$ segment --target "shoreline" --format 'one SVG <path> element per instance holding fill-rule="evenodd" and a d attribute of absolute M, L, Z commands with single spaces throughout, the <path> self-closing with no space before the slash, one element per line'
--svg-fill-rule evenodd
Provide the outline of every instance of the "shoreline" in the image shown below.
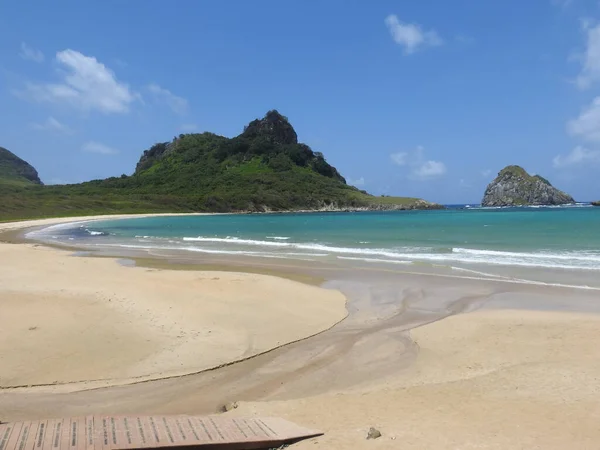
<path fill-rule="evenodd" d="M 342 266 L 362 270 L 374 271 L 391 270 L 414 275 L 437 275 L 445 277 L 469 279 L 496 280 L 501 283 L 513 283 L 590 290 L 600 290 L 600 283 L 594 276 L 594 269 L 568 267 L 507 265 L 500 263 L 473 262 L 465 263 L 459 261 L 411 260 L 389 261 L 376 259 L 344 258 L 338 260 L 316 259 L 311 263 L 319 266 L 324 270 L 331 270 Z M 92 245 L 86 242 L 71 244 L 66 241 L 43 239 L 36 237 L 25 238 L 21 235 L 29 231 L 40 231 L 39 227 L 48 227 L 91 222 L 105 220 L 107 216 L 87 216 L 75 218 L 52 219 L 29 222 L 14 223 L 12 228 L 28 227 L 28 230 L 3 232 L 3 227 L 0 223 L 0 242 L 37 242 L 43 245 L 76 251 L 94 256 L 102 256 L 120 258 L 129 258 L 145 265 L 164 268 L 168 266 L 179 269 L 208 270 L 216 266 L 229 270 L 228 266 L 237 266 L 241 272 L 245 272 L 254 267 L 279 266 L 283 264 L 270 264 L 273 258 L 268 255 L 239 253 L 234 255 L 218 254 L 209 252 L 191 253 L 185 248 L 140 247 L 139 249 L 127 245 L 121 246 L 97 244 Z M 302 259 L 282 256 L 277 258 L 293 269 L 285 273 L 295 273 L 297 267 L 302 268 Z M 182 214 L 135 215 L 109 216 L 115 220 L 134 218 L 157 217 L 176 217 Z M 183 216 L 194 216 L 199 214 L 183 214 Z M 154 261 L 161 261 L 160 265 Z"/>
<path fill-rule="evenodd" d="M 0 339 L 5 345 L 0 348 L 0 390 L 50 388 L 56 392 L 115 386 L 173 378 L 215 370 L 317 335 L 329 329 L 346 318 L 345 299 L 340 292 L 318 288 L 319 281 L 308 277 L 276 277 L 271 273 L 253 273 L 208 267 L 201 271 L 180 271 L 166 265 L 126 267 L 120 264 L 117 257 L 73 256 L 73 249 L 26 240 L 22 233 L 35 227 L 102 219 L 93 217 L 18 223 L 0 227 L 1 270 L 5 279 L 0 285 L 2 308 L 8 312 L 1 317 Z M 91 340 L 87 345 L 93 345 L 109 362 L 93 369 L 63 369 L 60 364 L 62 348 L 82 359 L 77 365 L 96 364 L 96 359 L 88 360 L 81 347 L 64 340 L 54 342 L 56 364 L 45 368 L 45 373 L 35 374 L 29 362 L 19 363 L 21 353 L 34 353 L 25 359 L 47 358 L 34 349 L 42 343 L 52 346 L 52 340 L 62 328 L 74 327 L 86 336 L 93 317 L 79 317 L 76 323 L 57 315 L 50 300 L 77 317 L 83 307 L 90 316 L 100 314 L 110 321 L 99 328 L 107 334 L 102 339 L 112 342 L 108 347 Z M 109 347 L 115 344 L 123 347 L 118 353 L 141 352 L 142 356 L 130 363 L 112 354 Z M 241 317 L 223 319 L 232 308 L 245 310 Z M 26 280 L 31 272 L 39 273 L 36 285 L 27 287 Z M 120 329 L 126 322 L 137 331 L 131 335 Z M 16 349 L 7 346 L 9 336 L 20 343 Z M 200 362 L 194 361 L 196 351 L 205 354 Z M 35 308 L 34 318 L 28 318 L 26 313 Z M 188 312 L 177 316 L 176 307 Z M 139 336 L 146 336 L 146 343 L 139 340 Z M 205 332 L 198 332 L 204 322 Z M 253 312 L 260 307 L 260 316 Z M 167 300 L 175 294 L 177 299 Z"/>
<path fill-rule="evenodd" d="M 25 248 L 31 251 L 25 262 L 29 268 L 43 252 L 55 252 L 87 274 L 91 274 L 90 262 L 112 263 L 114 271 L 102 283 L 116 286 L 115 277 L 136 271 L 202 278 L 204 283 L 215 282 L 215 300 L 224 298 L 220 290 L 246 270 L 261 270 L 279 278 L 287 273 L 323 285 L 325 292 L 341 292 L 348 316 L 313 336 L 234 361 L 211 371 L 116 386 L 83 386 L 0 389 L 0 417 L 5 421 L 88 414 L 215 414 L 228 402 L 237 402 L 238 407 L 226 414 L 237 416 L 273 415 L 326 431 L 323 437 L 294 445 L 299 450 L 318 447 L 332 449 L 371 448 L 373 443 L 364 439 L 370 425 L 382 430 L 383 437 L 376 442 L 384 448 L 396 448 L 396 438 L 408 449 L 473 447 L 502 448 L 585 448 L 600 440 L 598 427 L 600 392 L 593 380 L 600 375 L 600 352 L 595 344 L 600 338 L 600 305 L 595 291 L 522 283 L 507 280 L 460 276 L 439 268 L 412 270 L 317 264 L 298 261 L 274 262 L 255 258 L 219 257 L 203 258 L 201 265 L 192 255 L 157 255 L 145 262 L 156 267 L 123 267 L 113 262 L 119 258 L 136 259 L 136 255 L 72 257 L 73 249 L 59 250 L 17 239 L 15 244 L 0 244 L 0 250 Z M 220 280 L 211 280 L 201 268 L 231 268 Z M 236 312 L 244 324 L 251 318 L 252 309 Z M 126 290 L 130 277 L 118 288 L 123 299 L 132 296 Z M 77 284 L 70 281 L 61 288 L 74 291 Z M 227 333 L 209 344 L 218 346 Z M 257 286 L 248 286 L 244 291 L 256 290 Z M 192 270 L 168 270 L 175 267 Z M 135 351 L 145 348 L 142 342 Z"/>

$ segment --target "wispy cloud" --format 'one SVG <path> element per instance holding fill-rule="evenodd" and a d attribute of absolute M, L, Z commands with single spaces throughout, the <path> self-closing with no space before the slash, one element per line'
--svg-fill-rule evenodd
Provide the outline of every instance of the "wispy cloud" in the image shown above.
<path fill-rule="evenodd" d="M 590 88 L 596 82 L 600 81 L 600 24 L 593 25 L 588 21 L 583 21 L 582 27 L 586 37 L 586 47 L 582 57 L 581 55 L 582 67 L 580 73 L 576 79 L 577 86 L 582 90 Z"/>
<path fill-rule="evenodd" d="M 570 152 L 565 155 L 558 155 L 553 160 L 553 164 L 555 168 L 563 168 L 592 163 L 600 163 L 600 150 L 591 150 L 581 146 L 577 146 Z"/>
<path fill-rule="evenodd" d="M 569 121 L 567 124 L 567 130 L 572 136 L 580 138 L 587 141 L 596 142 L 600 142 L 600 97 L 596 97 L 589 106 L 583 109 L 578 117 Z"/>
<path fill-rule="evenodd" d="M 487 178 L 491 175 L 492 171 L 489 169 L 484 169 L 486 170 L 482 170 L 481 173 L 482 177 Z"/>
<path fill-rule="evenodd" d="M 424 155 L 425 151 L 423 147 L 419 146 L 413 152 L 400 152 L 390 154 L 390 158 L 395 165 L 402 166 L 410 166 L 411 169 L 409 177 L 416 180 L 425 180 L 439 177 L 447 172 L 447 168 L 443 162 L 429 159 L 426 159 Z"/>
<path fill-rule="evenodd" d="M 20 51 L 19 55 L 22 59 L 39 63 L 43 62 L 45 58 L 43 53 L 39 50 L 29 47 L 26 43 L 22 42 L 20 47 Z"/>
<path fill-rule="evenodd" d="M 28 83 L 25 90 L 15 93 L 21 97 L 40 102 L 49 102 L 69 105 L 85 111 L 99 111 L 106 114 L 115 113 L 125 113 L 129 111 L 130 105 L 140 96 L 131 91 L 128 85 L 117 80 L 115 73 L 100 62 L 94 57 L 84 55 L 77 51 L 68 49 L 57 53 L 56 60 L 61 67 L 60 73 L 62 78 L 60 83 Z"/>
<path fill-rule="evenodd" d="M 413 171 L 413 176 L 419 179 L 424 179 L 436 177 L 445 174 L 447 170 L 445 165 L 443 162 L 430 160 L 420 163 Z"/>
<path fill-rule="evenodd" d="M 48 131 L 61 133 L 68 134 L 72 134 L 73 130 L 69 127 L 63 124 L 53 117 L 51 116 L 43 122 L 31 124 L 31 127 L 36 130 L 44 131 Z"/>
<path fill-rule="evenodd" d="M 82 146 L 82 152 L 101 154 L 102 155 L 111 155 L 118 154 L 119 151 L 109 146 L 93 141 L 89 141 Z"/>
<path fill-rule="evenodd" d="M 399 166 L 403 166 L 407 164 L 409 155 L 407 152 L 400 152 L 391 154 L 390 153 L 390 157 L 393 163 Z"/>
<path fill-rule="evenodd" d="M 152 84 L 148 85 L 148 90 L 158 99 L 163 101 L 170 107 L 172 111 L 178 114 L 183 115 L 187 113 L 189 108 L 188 101 L 184 98 L 176 95 L 167 89 L 163 88 L 157 84 Z"/>
<path fill-rule="evenodd" d="M 409 55 L 423 48 L 439 46 L 444 42 L 435 30 L 423 30 L 419 24 L 401 22 L 397 16 L 392 14 L 386 17 L 385 23 L 394 41 L 399 45 L 403 47 L 405 54 Z"/>

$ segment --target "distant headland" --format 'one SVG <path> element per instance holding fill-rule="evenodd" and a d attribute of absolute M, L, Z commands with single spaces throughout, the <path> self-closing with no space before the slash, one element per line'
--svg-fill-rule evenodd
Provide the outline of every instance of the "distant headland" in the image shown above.
<path fill-rule="evenodd" d="M 298 142 L 297 134 L 287 118 L 275 110 L 271 110 L 263 118 L 251 121 L 237 137 L 229 138 L 207 132 L 200 134 L 182 134 L 167 142 L 157 143 L 143 153 L 133 174 L 76 184 L 57 186 L 42 186 L 36 170 L 32 166 L 5 149 L 0 149 L 0 219 L 99 214 L 177 212 L 238 212 L 390 210 L 439 209 L 443 206 L 416 198 L 375 196 L 348 184 L 336 168 L 329 164 L 322 153 L 313 151 L 308 145 Z"/>

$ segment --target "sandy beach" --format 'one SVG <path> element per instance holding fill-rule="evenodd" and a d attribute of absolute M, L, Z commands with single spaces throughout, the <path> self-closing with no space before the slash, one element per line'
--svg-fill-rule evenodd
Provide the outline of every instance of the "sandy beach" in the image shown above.
<path fill-rule="evenodd" d="M 73 257 L 71 252 L 33 244 L 4 244 L 0 244 L 0 420 L 19 420 L 68 415 L 136 413 L 192 414 L 216 413 L 225 402 L 239 401 L 239 407 L 225 414 L 279 416 L 325 432 L 325 436 L 296 444 L 291 448 L 524 449 L 600 449 L 600 306 L 598 291 L 403 273 L 362 274 L 330 271 L 335 280 L 324 289 L 273 276 L 230 272 L 202 272 L 125 267 L 112 258 Z M 382 432 L 378 440 L 364 439 L 371 425 Z M 202 370 L 244 359 L 239 362 L 207 373 Z M 0 224 L 13 230 L 33 224 Z"/>
<path fill-rule="evenodd" d="M 38 245 L 1 243 L 0 248 L 0 298 L 2 310 L 0 317 L 0 387 L 5 388 L 24 386 L 63 385 L 64 389 L 74 389 L 76 385 L 113 385 L 198 372 L 252 356 L 323 331 L 346 317 L 345 299 L 341 293 L 274 277 L 244 273 L 172 271 L 120 266 L 114 259 L 71 256 L 70 252 Z M 15 228 L 14 223 L 2 227 Z M 53 219 L 45 223 L 60 223 Z"/>

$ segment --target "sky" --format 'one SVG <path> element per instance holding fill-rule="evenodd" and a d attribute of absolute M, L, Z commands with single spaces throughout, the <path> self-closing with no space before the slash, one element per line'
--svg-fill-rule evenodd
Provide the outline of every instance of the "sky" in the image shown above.
<path fill-rule="evenodd" d="M 46 1 L 0 2 L 0 144 L 35 166 L 46 184 L 70 183 L 132 173 L 143 150 L 183 133 L 209 131 L 230 137 L 240 134 L 247 123 L 274 108 L 289 118 L 300 139 L 321 153 L 353 184 L 374 194 L 414 196 L 442 203 L 479 203 L 487 185 L 505 165 L 516 164 L 544 177 L 582 202 L 600 198 L 600 4 L 597 0 L 411 0 L 278 0 L 238 1 L 161 0 Z"/>

